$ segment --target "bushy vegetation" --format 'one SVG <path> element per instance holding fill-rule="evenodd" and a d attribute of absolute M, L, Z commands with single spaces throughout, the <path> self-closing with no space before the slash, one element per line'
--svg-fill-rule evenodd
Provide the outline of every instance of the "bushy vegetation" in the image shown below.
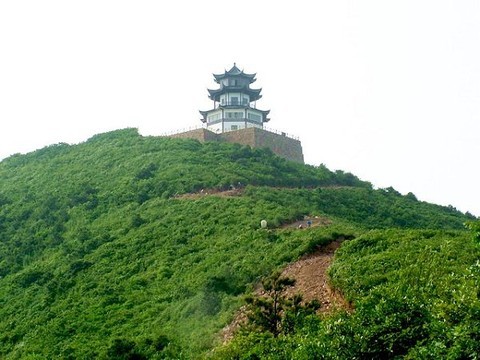
<path fill-rule="evenodd" d="M 206 188 L 228 189 L 232 186 L 268 184 L 272 186 L 316 186 L 352 180 L 342 178 L 337 181 L 336 175 L 324 167 L 303 166 L 274 156 L 271 152 L 232 144 L 209 143 L 201 145 L 198 141 L 163 138 L 141 137 L 134 128 L 95 136 L 85 143 L 75 146 L 63 144 L 54 145 L 29 154 L 12 156 L 0 163 L 0 230 L 7 241 L 3 242 L 0 254 L 9 254 L 0 265 L 0 276 L 19 269 L 27 262 L 46 249 L 62 244 L 67 230 L 65 226 L 81 219 L 87 224 L 124 206 L 133 217 L 134 211 L 129 206 L 137 207 L 149 200 L 169 199 L 173 196 Z M 352 176 L 358 185 L 370 186 Z M 122 221 L 123 227 L 131 225 Z M 76 224 L 81 229 L 83 224 Z"/>
<path fill-rule="evenodd" d="M 480 249 L 471 240 L 470 235 L 462 232 L 431 230 L 372 230 L 356 239 L 345 243 L 337 253 L 335 261 L 330 271 L 333 282 L 356 307 L 352 313 L 340 313 L 322 319 L 315 315 L 293 334 L 276 337 L 267 332 L 241 333 L 230 345 L 218 349 L 214 357 L 245 359 L 257 358 L 274 359 L 391 359 L 396 358 L 419 359 L 476 359 L 480 357 Z"/>
<path fill-rule="evenodd" d="M 0 162 L 0 358 L 14 359 L 25 358 L 113 358 L 190 358 L 202 355 L 215 344 L 216 334 L 228 322 L 254 284 L 289 262 L 339 237 L 361 237 L 345 246 L 332 270 L 333 281 L 356 305 L 355 317 L 345 314 L 326 322 L 307 316 L 303 327 L 285 337 L 254 333 L 233 343 L 243 351 L 242 343 L 255 344 L 251 353 L 282 345 L 286 355 L 300 338 L 314 350 L 313 338 L 332 339 L 329 350 L 339 347 L 337 332 L 351 341 L 348 331 L 368 320 L 368 312 L 382 297 L 373 298 L 376 287 L 396 283 L 394 272 L 382 271 L 377 281 L 373 273 L 379 268 L 361 268 L 361 260 L 392 247 L 391 239 L 405 242 L 405 261 L 413 261 L 409 252 L 422 254 L 429 246 L 439 254 L 437 265 L 447 258 L 444 252 L 466 238 L 464 232 L 451 232 L 472 218 L 452 209 L 419 202 L 411 196 L 403 196 L 391 190 L 373 190 L 370 184 L 344 172 L 331 172 L 323 166 L 315 167 L 292 163 L 274 156 L 270 151 L 233 144 L 210 143 L 166 138 L 142 137 L 133 128 L 95 136 L 80 145 L 57 144 L 26 155 L 16 155 Z M 425 329 L 422 340 L 439 333 L 444 347 L 466 344 L 473 349 L 466 325 L 475 323 L 475 300 L 471 297 L 474 251 L 466 246 L 463 255 L 448 260 L 442 271 L 453 271 L 465 285 L 460 289 L 451 278 L 441 294 L 442 284 L 432 285 L 442 297 L 463 291 L 467 297 L 453 307 L 438 303 L 422 310 L 435 321 Z M 279 228 L 305 215 L 320 215 L 334 220 L 332 225 L 301 230 Z M 245 188 L 242 196 L 182 198 L 177 195 L 208 189 L 228 189 Z M 442 316 L 453 318 L 461 314 L 459 343 L 454 331 L 441 326 Z M 389 230 L 390 226 L 405 229 L 427 228 L 431 231 Z M 357 282 L 349 278 L 356 272 L 365 278 Z M 434 351 L 414 343 L 414 351 Z M 269 229 L 261 229 L 260 222 L 267 219 Z M 367 246 L 368 241 L 384 245 Z M 426 300 L 430 293 L 426 292 L 420 298 Z M 385 262 L 398 263 L 386 256 Z M 397 302 L 395 293 L 386 291 Z M 369 229 L 388 229 L 364 233 Z M 410 242 L 421 247 L 407 247 Z M 334 327 L 334 320 L 344 325 Z M 360 261 L 357 269 L 353 258 Z"/>
<path fill-rule="evenodd" d="M 410 196 L 403 196 L 392 188 L 375 190 L 362 186 L 358 187 L 326 186 L 313 189 L 277 189 L 269 187 L 257 187 L 248 189 L 247 194 L 253 198 L 267 201 L 278 204 L 286 205 L 290 202 L 300 209 L 307 209 L 311 213 L 321 213 L 331 217 L 340 218 L 356 224 L 368 229 L 389 228 L 400 228 L 463 229 L 466 219 L 473 219 L 472 216 L 465 215 L 451 207 L 447 207 L 421 202 Z"/>

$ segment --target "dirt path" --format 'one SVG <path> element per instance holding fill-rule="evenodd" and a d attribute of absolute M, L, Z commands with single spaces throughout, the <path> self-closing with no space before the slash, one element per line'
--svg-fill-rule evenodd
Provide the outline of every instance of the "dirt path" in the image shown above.
<path fill-rule="evenodd" d="M 221 190 L 213 188 L 207 189 L 203 189 L 197 192 L 191 193 L 187 193 L 173 196 L 173 198 L 178 199 L 185 199 L 192 200 L 204 197 L 205 196 L 231 197 L 237 196 L 241 196 L 245 188 L 244 186 L 240 186 L 229 190 Z M 327 189 L 331 189 L 352 188 L 349 186 L 321 186 L 317 187 L 307 188 L 308 189 L 323 188 Z M 276 186 L 278 187 L 270 187 L 276 189 L 297 189 L 297 187 L 282 187 Z M 297 226 L 301 224 L 306 225 L 306 221 L 297 221 Z"/>
<path fill-rule="evenodd" d="M 331 220 L 323 216 L 307 216 L 302 220 L 301 220 L 286 224 L 283 225 L 279 228 L 294 228 L 299 229 L 311 227 L 322 226 L 330 225 L 332 222 Z"/>
<path fill-rule="evenodd" d="M 182 199 L 193 200 L 205 197 L 205 196 L 228 197 L 232 197 L 241 196 L 243 192 L 243 188 L 238 188 L 240 189 L 235 189 L 223 191 L 214 189 L 207 189 L 194 193 L 189 193 L 178 195 L 173 198 L 177 199 Z"/>
<path fill-rule="evenodd" d="M 305 256 L 295 262 L 288 265 L 282 272 L 282 276 L 293 278 L 297 281 L 294 286 L 286 290 L 286 295 L 289 297 L 297 293 L 302 294 L 304 302 L 307 302 L 316 299 L 322 304 L 318 312 L 324 314 L 341 309 L 351 309 L 350 305 L 339 293 L 332 290 L 328 283 L 328 278 L 327 271 L 332 262 L 334 253 L 338 249 L 343 240 L 339 239 L 324 247 L 320 248 L 314 253 Z M 245 312 L 246 308 L 242 307 L 239 311 L 233 322 L 226 326 L 222 331 L 221 336 L 224 344 L 233 338 L 234 334 L 247 319 Z M 261 294 L 261 289 L 258 289 L 257 294 Z"/>
<path fill-rule="evenodd" d="M 185 200 L 194 200 L 209 196 L 222 197 L 222 198 L 235 197 L 243 196 L 244 188 L 238 188 L 236 189 L 227 190 L 207 189 L 202 189 L 201 191 L 193 193 L 187 193 L 179 195 L 174 196 L 174 199 Z M 305 216 L 304 220 L 300 220 L 285 224 L 279 227 L 283 229 L 287 228 L 304 229 L 309 227 L 324 226 L 329 225 L 333 222 L 326 217 L 322 216 Z"/>
<path fill-rule="evenodd" d="M 302 294 L 304 301 L 308 302 L 315 299 L 321 302 L 321 306 L 318 312 L 323 313 L 327 313 L 337 309 L 342 309 L 349 308 L 349 305 L 338 292 L 333 291 L 329 285 L 327 271 L 332 262 L 335 251 L 340 245 L 342 241 L 338 240 L 333 242 L 325 247 L 321 248 L 314 253 L 303 257 L 299 260 L 288 265 L 282 272 L 282 276 L 292 278 L 296 280 L 295 285 L 286 290 L 286 295 L 289 297 L 297 293 Z"/>

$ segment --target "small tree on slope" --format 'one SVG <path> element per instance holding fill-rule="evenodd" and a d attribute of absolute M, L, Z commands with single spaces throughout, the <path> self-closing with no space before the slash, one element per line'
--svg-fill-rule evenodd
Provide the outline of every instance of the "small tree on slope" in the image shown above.
<path fill-rule="evenodd" d="M 263 332 L 271 332 L 275 338 L 279 335 L 293 332 L 297 324 L 306 316 L 314 313 L 320 307 L 320 303 L 316 299 L 306 304 L 302 304 L 302 296 L 298 294 L 288 298 L 285 294 L 285 290 L 295 284 L 295 280 L 287 277 L 281 277 L 280 273 L 276 272 L 262 282 L 264 290 L 264 294 L 260 296 L 251 296 L 246 298 L 248 309 L 248 315 L 249 325 Z"/>

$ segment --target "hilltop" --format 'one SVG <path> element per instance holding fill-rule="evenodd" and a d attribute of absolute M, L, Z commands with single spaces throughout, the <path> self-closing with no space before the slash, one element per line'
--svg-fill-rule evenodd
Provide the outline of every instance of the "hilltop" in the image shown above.
<path fill-rule="evenodd" d="M 452 208 L 418 201 L 413 194 L 402 195 L 393 189 L 374 189 L 371 184 L 345 172 L 290 162 L 274 155 L 270 150 L 226 143 L 140 136 L 134 128 L 97 135 L 78 145 L 57 144 L 25 155 L 15 155 L 0 162 L 0 357 L 8 359 L 27 358 L 174 358 L 254 356 L 274 358 L 281 347 L 285 358 L 309 358 L 308 348 L 327 357 L 376 357 L 411 354 L 445 354 L 452 347 L 479 354 L 474 330 L 478 323 L 478 251 L 463 224 L 475 219 Z M 220 348 L 221 332 L 262 278 L 340 238 L 350 239 L 338 251 L 330 271 L 331 284 L 355 307 L 354 313 L 332 314 L 323 319 L 312 317 L 295 331 L 277 339 L 261 333 L 240 334 L 230 344 Z M 321 226 L 299 229 L 293 225 L 307 216 L 325 219 Z M 260 227 L 261 220 L 267 220 L 267 230 Z M 394 341 L 401 330 L 401 345 Z M 447 301 L 454 295 L 454 304 Z"/>

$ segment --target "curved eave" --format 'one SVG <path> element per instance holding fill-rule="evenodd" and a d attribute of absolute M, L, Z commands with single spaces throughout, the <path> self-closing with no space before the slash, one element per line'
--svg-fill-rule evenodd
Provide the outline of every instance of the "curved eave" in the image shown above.
<path fill-rule="evenodd" d="M 222 89 L 214 90 L 216 89 L 207 89 L 207 90 L 209 94 L 209 98 L 216 101 L 218 100 L 214 99 L 220 95 L 221 95 Z"/>
<path fill-rule="evenodd" d="M 256 110 L 262 114 L 263 122 L 269 122 L 270 120 L 271 119 L 267 117 L 270 112 L 270 110 L 267 110 L 253 109 Z"/>
<path fill-rule="evenodd" d="M 204 123 L 208 122 L 207 121 L 207 118 L 209 111 L 203 111 L 199 110 L 199 112 L 202 116 L 202 118 L 200 120 Z"/>
<path fill-rule="evenodd" d="M 245 78 L 249 80 L 249 83 L 252 83 L 256 81 L 255 76 L 257 75 L 255 74 L 246 74 L 242 72 L 235 74 L 226 72 L 223 74 L 213 74 L 214 78 L 214 80 L 218 83 L 220 83 L 220 81 L 226 78 L 231 78 L 238 77 Z"/>

